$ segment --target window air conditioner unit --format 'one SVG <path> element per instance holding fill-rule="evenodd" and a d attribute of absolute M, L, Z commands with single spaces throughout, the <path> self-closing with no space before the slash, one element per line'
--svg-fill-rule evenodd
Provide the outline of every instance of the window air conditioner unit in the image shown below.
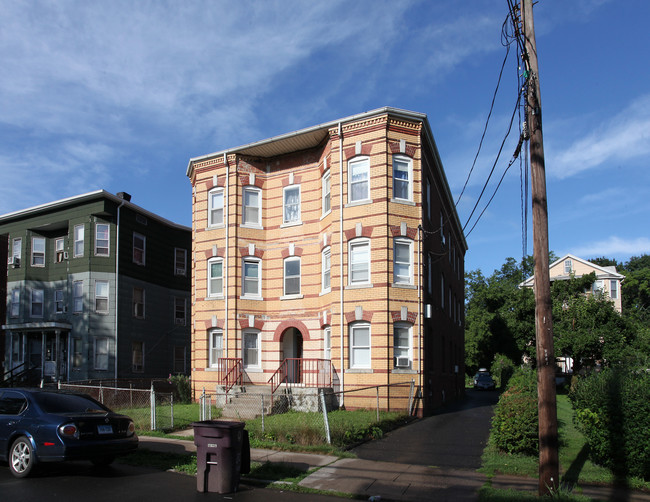
<path fill-rule="evenodd" d="M 185 275 L 185 269 L 183 268 L 176 268 L 176 275 Z"/>
<path fill-rule="evenodd" d="M 400 368 L 409 367 L 410 362 L 408 357 L 397 357 L 396 360 L 396 367 L 402 367 Z"/>
<path fill-rule="evenodd" d="M 20 258 L 18 257 L 14 257 L 13 260 L 12 265 L 13 263 L 13 268 L 19 268 L 20 266 Z"/>

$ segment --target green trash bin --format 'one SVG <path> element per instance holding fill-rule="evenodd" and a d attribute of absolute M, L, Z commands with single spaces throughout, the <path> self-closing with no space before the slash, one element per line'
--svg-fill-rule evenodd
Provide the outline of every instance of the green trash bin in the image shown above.
<path fill-rule="evenodd" d="M 192 423 L 194 434 L 194 442 L 197 447 L 197 491 L 202 492 L 231 493 L 237 490 L 241 472 L 250 472 L 250 450 L 247 431 L 244 430 L 245 422 L 208 420 Z"/>

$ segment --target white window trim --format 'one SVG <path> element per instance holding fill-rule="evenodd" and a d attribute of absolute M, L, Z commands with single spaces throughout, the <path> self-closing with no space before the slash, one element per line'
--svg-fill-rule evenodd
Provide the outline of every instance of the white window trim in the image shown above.
<path fill-rule="evenodd" d="M 411 158 L 403 155 L 393 155 L 393 195 L 392 202 L 406 202 L 410 203 L 413 202 L 413 163 Z M 395 177 L 396 167 L 396 162 L 402 162 L 407 164 L 407 168 L 408 176 L 407 180 L 400 179 L 401 182 L 406 181 L 408 188 L 407 198 L 398 197 L 395 195 L 396 175 Z"/>
<path fill-rule="evenodd" d="M 109 281 L 105 280 L 95 280 L 95 305 L 94 312 L 101 314 L 108 314 L 110 310 L 110 286 Z M 98 289 L 97 289 L 100 284 L 106 284 L 107 292 L 106 296 L 99 296 L 98 293 Z M 102 310 L 98 309 L 97 304 L 98 299 L 106 299 L 106 309 Z"/>
<path fill-rule="evenodd" d="M 30 293 L 30 317 L 37 318 L 44 318 L 45 300 L 44 289 L 32 289 Z M 40 301 L 41 309 L 41 314 L 34 314 L 34 304 L 36 303 L 34 299 L 35 294 L 40 292 L 41 298 L 41 303 Z"/>
<path fill-rule="evenodd" d="M 11 256 L 14 260 L 14 264 L 16 264 L 16 259 L 20 260 L 21 259 L 22 251 L 22 238 L 18 237 L 20 238 L 14 238 L 12 241 L 12 251 Z"/>
<path fill-rule="evenodd" d="M 393 255 L 393 284 L 396 285 L 409 286 L 413 285 L 413 272 L 414 268 L 413 263 L 413 241 L 406 238 L 394 238 Z M 404 278 L 397 275 L 397 247 L 404 245 L 408 246 L 408 277 Z"/>
<path fill-rule="evenodd" d="M 371 200 L 370 165 L 370 158 L 366 156 L 358 156 L 348 161 L 348 205 L 354 205 L 370 203 L 372 199 Z M 366 166 L 366 174 L 367 172 L 366 181 L 368 186 L 367 193 L 365 198 L 355 199 L 352 198 L 353 184 L 361 183 L 363 182 L 352 182 L 352 166 L 356 164 L 360 164 L 365 162 Z"/>
<path fill-rule="evenodd" d="M 33 236 L 32 239 L 31 262 L 31 267 L 45 267 L 46 256 L 47 240 L 45 237 L 37 236 Z M 35 241 L 43 241 L 43 252 L 35 251 Z M 35 263 L 36 258 L 42 256 L 43 263 Z"/>
<path fill-rule="evenodd" d="M 261 300 L 263 299 L 262 292 L 262 260 L 258 258 L 249 256 L 242 259 L 242 290 L 241 299 L 248 299 Z M 252 263 L 256 263 L 258 267 L 257 288 L 257 293 L 246 293 L 245 290 L 246 279 L 245 272 L 245 265 L 247 262 Z"/>
<path fill-rule="evenodd" d="M 54 263 L 63 263 L 65 256 L 65 239 L 62 237 L 54 239 Z"/>
<path fill-rule="evenodd" d="M 219 358 L 223 358 L 224 347 L 223 346 L 224 339 L 223 330 L 219 328 L 210 330 L 208 335 L 209 337 L 209 349 L 208 362 L 209 368 L 220 368 Z M 216 358 L 214 356 L 215 347 L 214 344 L 214 339 L 215 335 L 219 335 L 221 339 L 221 348 L 219 349 L 221 352 L 221 356 Z"/>
<path fill-rule="evenodd" d="M 133 231 L 133 246 L 132 253 L 133 263 L 137 265 L 146 266 L 146 236 Z M 136 237 L 142 240 L 142 261 L 136 261 L 135 253 L 136 249 L 141 249 L 136 247 Z"/>
<path fill-rule="evenodd" d="M 221 187 L 215 187 L 208 192 L 208 227 L 223 227 L 225 219 L 225 190 Z M 213 196 L 220 193 L 222 203 L 221 207 L 217 208 L 213 207 Z M 221 220 L 214 222 L 214 211 L 221 209 Z"/>
<path fill-rule="evenodd" d="M 323 294 L 331 292 L 331 247 L 327 246 L 322 250 L 321 255 L 321 294 Z M 330 274 L 329 275 L 329 286 L 325 288 L 325 281 L 326 273 Z M 327 268 L 325 267 L 329 261 L 329 265 Z"/>
<path fill-rule="evenodd" d="M 60 314 L 65 312 L 65 309 L 64 290 L 60 288 L 54 290 L 54 306 L 55 312 L 56 314 Z M 60 299 L 56 298 L 60 295 Z"/>
<path fill-rule="evenodd" d="M 187 275 L 187 250 L 183 248 L 174 247 L 174 275 L 179 276 L 183 276 L 183 277 Z M 177 258 L 177 254 L 182 251 L 183 257 L 183 264 L 182 268 L 178 268 Z"/>
<path fill-rule="evenodd" d="M 84 256 L 84 252 L 85 244 L 84 240 L 85 238 L 85 228 L 84 224 L 74 225 L 73 234 L 73 242 L 74 240 L 73 249 L 73 257 L 75 258 Z M 77 251 L 78 244 L 81 244 L 81 249 L 79 253 Z"/>
<path fill-rule="evenodd" d="M 331 360 L 331 326 L 327 326 L 323 328 L 323 358 L 326 360 Z"/>
<path fill-rule="evenodd" d="M 321 182 L 321 191 L 322 217 L 326 216 L 327 214 L 331 213 L 331 173 L 328 168 L 323 174 Z M 326 208 L 326 199 L 329 203 L 329 208 Z M 325 187 L 329 186 L 329 188 Z"/>
<path fill-rule="evenodd" d="M 262 225 L 262 192 L 260 188 L 252 185 L 250 185 L 243 188 L 242 195 L 242 227 L 259 229 L 263 228 Z M 258 212 L 257 221 L 250 222 L 246 220 L 246 211 L 247 207 L 245 203 L 245 198 L 246 192 L 250 192 L 256 192 L 258 195 L 259 206 L 257 206 Z"/>
<path fill-rule="evenodd" d="M 110 224 L 106 223 L 95 223 L 95 239 L 94 252 L 95 256 L 110 257 Z M 99 238 L 98 236 L 99 232 L 98 230 L 101 225 L 107 227 L 106 252 L 104 253 L 98 253 L 98 244 Z"/>
<path fill-rule="evenodd" d="M 108 337 L 99 337 L 94 339 L 93 356 L 93 364 L 94 370 L 103 371 L 107 371 L 110 366 L 110 343 Z M 99 355 L 98 348 L 99 342 L 105 342 L 106 346 L 106 354 L 100 354 Z M 107 367 L 103 368 L 98 365 L 98 356 L 103 356 L 105 355 L 106 359 L 106 366 Z"/>
<path fill-rule="evenodd" d="M 20 316 L 20 288 L 14 288 L 11 292 L 11 296 L 9 312 L 10 318 L 16 318 Z"/>
<path fill-rule="evenodd" d="M 82 313 L 83 311 L 83 281 L 74 281 L 73 284 L 73 313 Z M 78 285 L 80 285 L 80 295 L 76 295 L 75 288 Z M 77 302 L 77 300 L 81 300 L 80 301 L 81 308 L 77 310 L 76 308 Z"/>
<path fill-rule="evenodd" d="M 573 268 L 572 261 L 571 259 L 568 259 L 564 261 L 564 272 L 565 274 L 569 274 L 572 272 Z"/>
<path fill-rule="evenodd" d="M 224 262 L 223 258 L 219 257 L 215 257 L 209 259 L 207 263 L 207 294 L 208 298 L 223 298 L 224 272 Z M 221 262 L 221 289 L 218 291 L 212 291 L 212 280 L 215 279 L 211 274 L 212 264 Z"/>
<path fill-rule="evenodd" d="M 298 256 L 289 256 L 283 260 L 283 295 L 280 299 L 289 299 L 302 298 L 301 288 L 302 276 L 301 258 Z M 298 282 L 298 293 L 287 293 L 286 282 L 288 278 L 295 278 L 295 276 L 288 277 L 286 268 L 288 263 L 293 261 L 297 261 L 299 265 Z"/>
<path fill-rule="evenodd" d="M 174 325 L 183 326 L 187 325 L 187 319 L 188 315 L 187 308 L 187 302 L 186 298 L 178 297 L 174 297 L 173 306 L 173 313 Z M 183 318 L 177 317 L 177 302 L 181 302 L 182 300 L 183 306 Z"/>
<path fill-rule="evenodd" d="M 619 293 L 618 295 L 619 288 L 618 281 L 614 279 L 612 279 L 611 278 L 609 288 L 610 286 L 610 298 L 615 300 L 618 299 Z"/>
<path fill-rule="evenodd" d="M 370 323 L 366 322 L 355 322 L 349 326 L 349 365 L 350 369 L 362 369 L 367 370 L 372 368 L 372 336 Z M 368 346 L 356 346 L 353 344 L 354 336 L 354 331 L 363 328 L 368 328 Z M 355 362 L 354 357 L 355 349 L 368 349 L 369 361 L 370 361 L 368 365 L 359 364 Z"/>
<path fill-rule="evenodd" d="M 257 354 L 257 364 L 247 364 L 246 360 L 247 358 L 246 353 L 242 353 L 242 361 L 245 369 L 251 371 L 249 370 L 258 371 L 262 371 L 262 362 L 261 358 L 262 354 L 261 339 L 261 331 L 254 329 L 247 329 L 242 332 L 242 339 L 243 351 L 247 351 L 245 345 L 245 341 L 248 335 L 255 335 L 257 338 L 256 348 Z"/>
<path fill-rule="evenodd" d="M 348 243 L 348 287 L 367 287 L 372 285 L 371 276 L 372 278 L 371 255 L 371 247 L 370 240 L 366 238 L 355 238 Z M 352 251 L 354 247 L 360 247 L 366 245 L 368 250 L 367 255 L 368 277 L 367 281 L 352 281 Z"/>
<path fill-rule="evenodd" d="M 398 369 L 407 370 L 412 368 L 413 364 L 413 326 L 411 323 L 403 322 L 398 322 L 394 324 L 393 335 L 393 340 L 394 362 L 393 360 L 394 369 Z M 395 331 L 399 329 L 407 329 L 408 333 L 408 347 L 398 347 L 396 344 L 396 335 Z M 409 363 L 408 367 L 401 366 L 397 367 L 397 356 L 395 356 L 396 349 L 401 349 L 406 348 L 408 352 L 406 357 L 408 357 Z"/>
<path fill-rule="evenodd" d="M 283 207 L 283 222 L 280 228 L 292 226 L 302 225 L 301 198 L 301 185 L 293 184 L 295 185 L 290 185 L 283 188 L 283 197 L 282 201 Z M 291 190 L 298 190 L 298 216 L 296 220 L 288 220 L 287 213 L 286 193 Z"/>

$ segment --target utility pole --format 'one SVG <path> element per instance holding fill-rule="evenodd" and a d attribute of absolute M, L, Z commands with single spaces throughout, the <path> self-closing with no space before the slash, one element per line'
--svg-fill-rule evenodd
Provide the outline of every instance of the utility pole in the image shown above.
<path fill-rule="evenodd" d="M 533 222 L 534 259 L 535 263 L 534 278 L 537 369 L 538 375 L 539 463 L 539 479 L 538 492 L 540 496 L 555 493 L 559 485 L 557 411 L 555 377 L 555 360 L 553 342 L 552 306 L 550 290 L 549 267 L 548 219 L 543 141 L 541 102 L 537 52 L 534 28 L 532 0 L 521 0 L 521 12 L 522 26 L 525 45 L 524 60 L 528 74 L 526 94 L 526 114 L 530 136 L 530 155 Z"/>

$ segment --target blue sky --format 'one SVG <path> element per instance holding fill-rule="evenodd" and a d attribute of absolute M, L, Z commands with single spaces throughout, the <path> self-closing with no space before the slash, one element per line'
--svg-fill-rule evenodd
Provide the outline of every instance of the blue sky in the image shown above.
<path fill-rule="evenodd" d="M 505 53 L 500 32 L 507 13 L 507 0 L 477 2 L 412 0 L 302 1 L 28 1 L 0 0 L 0 173 L 0 214 L 99 189 L 131 192 L 134 203 L 180 224 L 191 225 L 191 186 L 185 175 L 188 159 L 381 107 L 389 106 L 427 113 L 454 198 L 460 194 L 477 150 Z M 621 260 L 650 251 L 650 84 L 646 50 L 650 45 L 650 1 L 540 0 L 534 10 L 539 59 L 548 191 L 550 249 L 560 256 L 568 252 L 586 258 L 604 255 Z M 496 196 L 467 238 L 466 270 L 482 269 L 488 275 L 508 257 L 521 257 L 523 251 L 520 162 L 513 163 Z M 457 209 L 464 224 L 483 187 L 507 128 L 517 95 L 517 61 L 512 48 L 481 154 Z M 518 120 L 475 216 L 483 210 L 511 156 L 518 137 Z M 527 252 L 532 253 L 531 221 L 529 215 Z"/>

